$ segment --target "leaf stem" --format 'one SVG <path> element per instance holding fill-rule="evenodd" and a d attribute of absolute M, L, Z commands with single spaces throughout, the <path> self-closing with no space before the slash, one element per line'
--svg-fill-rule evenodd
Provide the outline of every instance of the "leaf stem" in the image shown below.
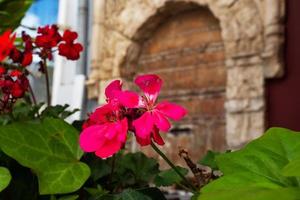
<path fill-rule="evenodd" d="M 196 193 L 197 192 L 197 188 L 191 183 L 186 178 L 176 167 L 167 157 L 152 141 L 151 144 L 151 145 L 154 150 L 165 160 L 168 164 L 181 178 L 193 191 L 193 193 Z"/>

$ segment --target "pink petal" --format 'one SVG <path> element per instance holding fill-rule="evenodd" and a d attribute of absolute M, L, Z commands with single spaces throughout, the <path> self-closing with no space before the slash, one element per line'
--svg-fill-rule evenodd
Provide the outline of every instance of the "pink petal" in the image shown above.
<path fill-rule="evenodd" d="M 106 137 L 104 138 L 110 140 L 112 139 L 118 134 L 118 130 L 119 132 L 117 125 L 118 127 L 118 124 L 112 123 L 108 123 L 106 124 L 108 128 L 107 129 L 104 135 Z"/>
<path fill-rule="evenodd" d="M 124 143 L 126 142 L 126 138 L 128 130 L 128 123 L 127 118 L 124 118 L 119 124 L 120 127 L 118 135 L 118 139 L 119 141 Z"/>
<path fill-rule="evenodd" d="M 176 120 L 180 120 L 182 118 L 187 114 L 187 110 L 183 107 L 179 105 L 172 103 L 170 103 L 166 101 L 160 103 L 156 106 L 156 110 L 158 110 L 166 116 L 176 121 Z"/>
<path fill-rule="evenodd" d="M 158 129 L 163 131 L 166 132 L 170 129 L 171 126 L 168 120 L 161 112 L 157 111 L 154 110 L 152 113 L 153 115 L 154 123 Z"/>
<path fill-rule="evenodd" d="M 135 128 L 135 132 L 138 138 L 139 137 L 145 139 L 150 138 L 150 137 L 153 127 L 154 124 L 153 117 L 150 112 L 145 112 L 141 117 L 136 120 L 133 121 L 133 125 Z"/>
<path fill-rule="evenodd" d="M 160 145 L 164 145 L 165 144 L 162 138 L 159 133 L 159 130 L 156 128 L 155 128 L 152 135 L 153 139 L 156 143 Z"/>
<path fill-rule="evenodd" d="M 102 125 L 93 125 L 83 130 L 83 131 L 80 135 L 79 141 L 81 149 L 86 152 L 93 152 L 97 150 L 103 144 L 104 140 L 104 134 L 107 129 L 107 127 Z"/>
<path fill-rule="evenodd" d="M 122 143 L 117 140 L 106 140 L 106 141 L 95 153 L 97 156 L 104 159 L 105 158 L 107 158 L 118 152 L 121 148 L 123 143 Z"/>
<path fill-rule="evenodd" d="M 121 91 L 122 87 L 122 84 L 120 80 L 116 80 L 114 81 L 113 81 L 107 86 L 105 90 L 105 94 L 107 98 L 111 99 L 115 98 L 115 91 Z"/>
<path fill-rule="evenodd" d="M 146 94 L 146 96 L 150 97 L 152 101 L 155 101 L 159 93 L 163 82 L 161 78 L 156 75 L 152 74 L 147 74 L 149 75 L 141 75 L 136 78 L 134 82 L 138 85 L 141 90 Z"/>
<path fill-rule="evenodd" d="M 139 100 L 139 95 L 137 93 L 130 91 L 121 91 L 116 93 L 116 97 L 121 105 L 122 105 L 129 108 L 134 108 L 138 106 Z"/>

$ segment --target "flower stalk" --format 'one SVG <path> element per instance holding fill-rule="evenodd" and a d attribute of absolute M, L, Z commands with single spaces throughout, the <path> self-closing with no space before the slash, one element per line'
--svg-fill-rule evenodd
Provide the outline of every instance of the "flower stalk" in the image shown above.
<path fill-rule="evenodd" d="M 47 100 L 47 105 L 50 106 L 51 102 L 50 87 L 49 80 L 48 69 L 47 65 L 47 61 L 44 57 L 43 61 L 44 63 L 44 68 L 45 76 L 46 84 Z"/>
<path fill-rule="evenodd" d="M 151 145 L 154 150 L 164 159 L 167 163 L 181 178 L 190 188 L 190 190 L 191 188 L 194 194 L 197 190 L 197 189 L 191 182 L 186 179 L 186 178 L 176 167 L 168 158 L 152 141 L 151 144 Z"/>

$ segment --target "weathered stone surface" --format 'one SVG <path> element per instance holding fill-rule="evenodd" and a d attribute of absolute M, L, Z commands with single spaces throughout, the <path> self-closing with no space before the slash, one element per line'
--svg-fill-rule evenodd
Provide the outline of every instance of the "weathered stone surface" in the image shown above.
<path fill-rule="evenodd" d="M 265 102 L 263 97 L 259 97 L 255 98 L 239 99 L 231 99 L 227 101 L 225 105 L 226 109 L 227 112 L 232 113 L 238 113 L 245 112 L 258 111 L 263 110 L 265 105 L 264 104 Z"/>
<path fill-rule="evenodd" d="M 262 111 L 252 112 L 247 112 L 231 114 L 232 113 L 227 113 L 226 120 L 226 137 L 227 143 L 231 148 L 235 149 L 240 147 L 250 141 L 262 135 L 264 131 L 264 110 L 260 110 Z"/>
<path fill-rule="evenodd" d="M 264 83 L 263 68 L 259 65 L 255 66 L 241 67 L 237 67 L 229 68 L 228 70 L 227 89 L 226 91 L 227 99 L 242 99 L 251 98 L 262 97 L 264 93 Z"/>

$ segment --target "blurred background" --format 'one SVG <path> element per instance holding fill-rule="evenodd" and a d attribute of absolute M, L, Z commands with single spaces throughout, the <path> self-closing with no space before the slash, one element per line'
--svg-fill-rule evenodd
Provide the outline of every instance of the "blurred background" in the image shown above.
<path fill-rule="evenodd" d="M 48 24 L 57 24 L 63 29 L 69 28 L 78 32 L 79 38 L 85 49 L 79 61 L 71 62 L 57 56 L 51 64 L 52 104 L 68 104 L 73 108 L 78 108 L 82 111 L 75 114 L 71 120 L 84 119 L 97 106 L 104 102 L 103 91 L 108 82 L 116 78 L 122 79 L 126 88 L 137 89 L 130 83 L 137 74 L 152 73 L 160 75 L 165 82 L 160 97 L 184 105 L 189 111 L 189 115 L 182 121 L 174 124 L 169 134 L 164 135 L 167 142 L 164 149 L 173 160 L 178 160 L 178 149 L 181 145 L 188 150 L 192 158 L 196 160 L 207 150 L 223 151 L 229 148 L 237 148 L 261 134 L 269 127 L 278 126 L 300 131 L 300 97 L 299 93 L 300 77 L 300 29 L 299 14 L 300 2 L 295 0 L 221 0 L 217 1 L 209 0 L 154 0 L 35 0 L 27 12 L 17 32 Z M 44 101 L 45 86 L 38 73 L 32 81 L 39 101 Z M 135 151 L 138 147 L 133 142 L 131 150 Z M 143 149 L 146 153 L 151 154 L 149 150 Z M 31 67 L 38 67 L 36 62 Z"/>

